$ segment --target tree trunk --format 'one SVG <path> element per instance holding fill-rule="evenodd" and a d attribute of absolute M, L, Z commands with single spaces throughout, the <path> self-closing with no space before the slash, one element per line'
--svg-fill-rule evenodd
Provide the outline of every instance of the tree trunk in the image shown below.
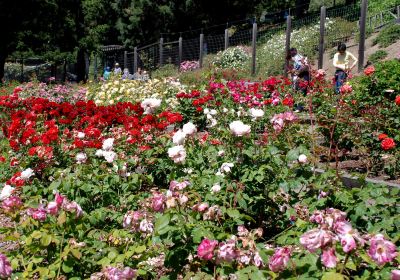
<path fill-rule="evenodd" d="M 296 6 L 295 11 L 295 16 L 296 18 L 300 18 L 304 16 L 307 12 L 309 8 L 310 0 L 296 0 L 295 3 Z"/>
<path fill-rule="evenodd" d="M 76 71 L 77 77 L 77 82 L 86 82 L 86 65 L 85 56 L 85 52 L 83 49 L 79 49 L 77 55 Z"/>
<path fill-rule="evenodd" d="M 5 53 L 1 52 L 0 53 L 0 84 L 4 83 L 3 82 L 4 74 L 5 63 L 6 57 Z"/>
<path fill-rule="evenodd" d="M 62 80 L 65 84 L 66 79 L 67 71 L 66 67 L 67 69 L 67 63 L 65 59 L 64 58 L 63 67 L 63 73 Z"/>

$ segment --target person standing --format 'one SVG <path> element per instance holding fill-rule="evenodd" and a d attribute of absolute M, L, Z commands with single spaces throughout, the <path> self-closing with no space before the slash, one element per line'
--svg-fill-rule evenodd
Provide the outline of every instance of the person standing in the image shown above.
<path fill-rule="evenodd" d="M 103 76 L 104 80 L 108 80 L 110 78 L 111 72 L 110 68 L 111 67 L 107 66 L 104 71 Z"/>
<path fill-rule="evenodd" d="M 334 80 L 335 80 L 335 92 L 339 94 L 341 86 L 346 82 L 349 72 L 354 68 L 358 61 L 358 60 L 351 52 L 347 51 L 347 47 L 346 44 L 342 43 L 340 44 L 339 44 L 337 53 L 334 55 L 333 62 L 333 66 L 336 68 Z M 350 67 L 350 60 L 354 61 L 353 62 Z"/>
<path fill-rule="evenodd" d="M 298 53 L 296 48 L 290 48 L 289 53 L 287 58 L 292 64 L 289 71 L 291 74 L 294 89 L 298 90 L 299 89 L 298 85 L 299 79 L 302 79 L 309 82 L 310 78 L 309 65 L 308 66 L 307 58 L 299 54 Z M 302 93 L 306 93 L 306 91 L 304 92 Z"/>
<path fill-rule="evenodd" d="M 114 74 L 115 76 L 120 75 L 122 74 L 122 70 L 119 65 L 119 63 L 115 63 Z"/>

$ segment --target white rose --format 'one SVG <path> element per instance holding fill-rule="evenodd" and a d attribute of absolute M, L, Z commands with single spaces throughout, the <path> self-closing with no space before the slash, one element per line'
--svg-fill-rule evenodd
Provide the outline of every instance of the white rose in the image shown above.
<path fill-rule="evenodd" d="M 209 114 L 210 110 L 207 108 L 206 107 L 203 111 L 204 114 Z"/>
<path fill-rule="evenodd" d="M 236 136 L 242 136 L 250 133 L 251 131 L 251 127 L 248 125 L 243 124 L 243 122 L 239 121 L 233 121 L 229 126 L 232 133 Z"/>
<path fill-rule="evenodd" d="M 214 184 L 211 189 L 211 192 L 216 193 L 220 191 L 221 190 L 221 186 L 218 184 Z"/>
<path fill-rule="evenodd" d="M 111 151 L 103 151 L 103 155 L 105 159 L 108 163 L 112 163 L 117 157 L 117 154 L 115 152 Z"/>
<path fill-rule="evenodd" d="M 224 150 L 220 150 L 219 152 L 218 150 L 218 156 L 224 156 L 225 155 L 225 151 Z"/>
<path fill-rule="evenodd" d="M 176 163 L 180 163 L 184 162 L 186 157 L 186 153 L 185 148 L 181 145 L 177 145 L 179 146 L 175 146 L 168 149 L 168 154 L 171 159 Z"/>
<path fill-rule="evenodd" d="M 180 145 L 184 144 L 186 135 L 187 134 L 182 131 L 183 130 L 178 130 L 178 132 L 177 130 L 173 136 L 173 143 L 176 145 Z"/>
<path fill-rule="evenodd" d="M 184 133 L 188 134 L 186 135 L 191 135 L 197 132 L 197 128 L 196 127 L 192 122 L 189 122 L 185 124 L 182 129 Z"/>
<path fill-rule="evenodd" d="M 150 114 L 154 113 L 154 112 L 161 104 L 161 100 L 156 98 L 148 98 L 144 100 L 143 100 L 141 104 L 141 106 L 144 110 L 145 111 L 144 114 Z"/>
<path fill-rule="evenodd" d="M 216 115 L 217 113 L 218 112 L 214 109 L 210 110 L 210 112 L 211 115 Z"/>
<path fill-rule="evenodd" d="M 86 162 L 87 158 L 86 154 L 84 153 L 78 153 L 76 156 L 76 160 L 78 164 L 80 164 Z"/>
<path fill-rule="evenodd" d="M 24 180 L 28 180 L 34 173 L 32 169 L 30 168 L 27 169 L 21 172 L 21 174 L 20 178 Z"/>
<path fill-rule="evenodd" d="M 6 184 L 5 184 L 0 194 L 0 201 L 5 199 L 9 197 L 14 189 L 16 189 L 11 186 Z"/>
<path fill-rule="evenodd" d="M 220 168 L 220 171 L 226 173 L 228 173 L 232 170 L 230 169 L 235 165 L 232 163 L 226 163 L 226 162 L 222 164 Z"/>
<path fill-rule="evenodd" d="M 78 132 L 77 138 L 78 136 L 79 139 L 83 139 L 85 137 L 85 133 L 81 132 Z"/>
<path fill-rule="evenodd" d="M 307 161 L 307 156 L 303 154 L 301 154 L 300 156 L 299 154 L 298 161 L 301 163 L 306 163 Z"/>
<path fill-rule="evenodd" d="M 264 115 L 264 111 L 262 109 L 258 109 L 252 108 L 250 110 L 250 115 L 254 118 L 252 119 L 257 119 L 263 117 Z"/>
<path fill-rule="evenodd" d="M 98 149 L 95 154 L 97 157 L 102 157 L 103 155 L 103 150 L 99 149 Z"/>
<path fill-rule="evenodd" d="M 109 138 L 103 141 L 102 149 L 105 151 L 107 151 L 112 150 L 114 141 L 114 138 Z"/>

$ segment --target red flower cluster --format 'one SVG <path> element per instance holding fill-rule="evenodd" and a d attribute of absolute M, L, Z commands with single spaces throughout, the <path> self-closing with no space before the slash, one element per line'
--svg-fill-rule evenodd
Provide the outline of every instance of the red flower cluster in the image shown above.
<path fill-rule="evenodd" d="M 364 74 L 368 76 L 372 75 L 375 71 L 375 67 L 373 66 L 369 66 L 364 70 Z"/>
<path fill-rule="evenodd" d="M 381 143 L 381 146 L 383 150 L 390 150 L 394 148 L 395 148 L 396 145 L 393 139 L 388 137 L 389 138 L 385 138 Z"/>
<path fill-rule="evenodd" d="M 398 95 L 397 97 L 396 95 L 395 101 L 396 105 L 400 106 L 400 95 Z"/>
<path fill-rule="evenodd" d="M 381 148 L 384 150 L 390 150 L 394 148 L 395 148 L 396 145 L 394 139 L 390 138 L 389 138 L 387 134 L 382 133 L 378 135 L 378 140 L 381 141 Z"/>

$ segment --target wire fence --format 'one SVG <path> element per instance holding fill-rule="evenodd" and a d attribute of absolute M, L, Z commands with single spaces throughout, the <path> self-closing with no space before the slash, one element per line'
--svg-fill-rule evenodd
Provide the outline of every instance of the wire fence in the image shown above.
<path fill-rule="evenodd" d="M 321 17 L 321 11 L 316 11 L 299 18 L 290 17 L 290 27 L 288 21 L 289 14 L 281 12 L 262 15 L 258 23 L 254 34 L 255 19 L 248 19 L 202 29 L 166 34 L 156 42 L 130 50 L 126 50 L 121 46 L 112 46 L 104 47 L 99 55 L 87 58 L 87 75 L 93 75 L 95 79 L 100 75 L 106 67 L 113 67 L 117 62 L 131 73 L 137 72 L 139 68 L 152 72 L 166 65 L 177 67 L 184 61 L 200 61 L 207 55 L 214 54 L 234 46 L 250 46 L 254 48 L 253 53 L 257 53 L 274 48 L 279 51 L 271 56 L 281 55 L 283 59 L 282 51 L 288 44 L 287 39 L 293 45 L 304 49 L 304 54 L 310 57 L 316 57 L 321 48 L 321 37 L 318 33 Z M 325 27 L 322 33 L 323 51 L 328 50 L 342 42 L 346 42 L 359 31 L 359 23 L 361 12 L 361 5 L 353 5 L 325 8 Z M 33 74 L 40 80 L 45 80 L 54 75 L 59 80 L 69 80 L 73 81 L 76 77 L 73 64 L 53 65 L 43 62 L 31 65 L 27 63 L 29 59 L 20 59 L 6 65 L 6 79 L 10 80 L 14 79 L 22 81 L 29 80 Z M 378 29 L 400 18 L 400 2 L 399 5 L 385 9 L 377 14 L 366 16 L 366 27 L 370 30 Z M 317 30 L 317 35 L 305 42 L 300 41 L 305 32 L 309 30 Z M 264 69 L 262 65 L 252 65 L 251 69 L 267 71 L 276 74 L 272 71 Z M 329 27 L 334 20 L 334 28 Z M 290 37 L 284 36 L 289 31 Z M 258 63 L 256 58 L 253 63 Z M 283 67 L 279 66 L 282 71 Z"/>

